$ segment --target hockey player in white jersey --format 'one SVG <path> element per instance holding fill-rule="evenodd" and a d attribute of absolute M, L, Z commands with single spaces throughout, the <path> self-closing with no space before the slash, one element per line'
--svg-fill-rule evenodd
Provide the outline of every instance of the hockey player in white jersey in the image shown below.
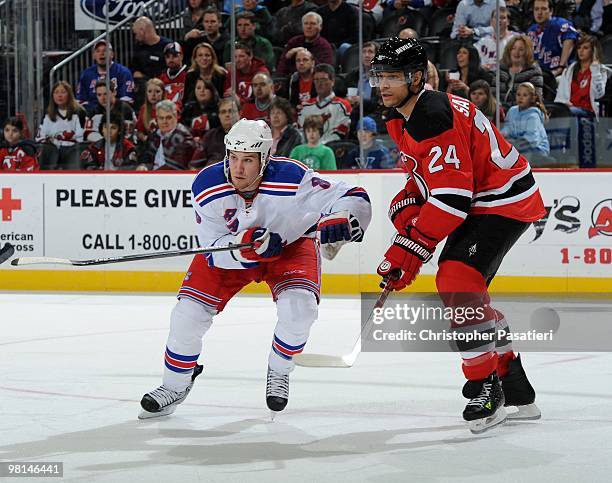
<path fill-rule="evenodd" d="M 165 365 L 162 385 L 142 397 L 140 419 L 170 415 L 187 396 L 202 368 L 197 362 L 202 346 L 202 338 L 211 326 L 214 317 L 236 293 L 252 281 L 268 283 L 277 308 L 277 319 L 268 361 L 266 403 L 273 414 L 284 409 L 288 402 L 289 376 L 294 367 L 293 356 L 302 352 L 307 340 L 311 326 L 317 318 L 320 289 L 320 244 L 332 257 L 342 244 L 352 241 L 360 242 L 371 219 L 371 205 L 365 190 L 323 177 L 297 161 L 269 155 L 273 140 L 270 129 L 265 122 L 242 119 L 235 124 L 225 137 L 227 153 L 224 161 L 204 168 L 195 178 L 192 187 L 199 241 L 202 246 L 252 243 L 252 248 L 195 256 L 178 293 L 178 301 L 171 315 L 170 329 L 165 352 Z"/>

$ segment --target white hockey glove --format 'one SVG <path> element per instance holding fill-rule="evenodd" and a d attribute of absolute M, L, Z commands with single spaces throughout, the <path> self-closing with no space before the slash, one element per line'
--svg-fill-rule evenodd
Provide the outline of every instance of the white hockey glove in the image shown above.
<path fill-rule="evenodd" d="M 321 243 L 321 253 L 325 259 L 331 260 L 336 256 L 342 246 L 351 241 L 360 242 L 363 238 L 363 231 L 356 217 L 347 210 L 344 210 L 321 217 L 317 226 L 317 235 Z"/>

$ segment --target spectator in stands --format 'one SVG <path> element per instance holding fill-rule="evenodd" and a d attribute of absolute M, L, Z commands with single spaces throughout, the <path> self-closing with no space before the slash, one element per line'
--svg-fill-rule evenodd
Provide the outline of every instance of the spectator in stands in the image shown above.
<path fill-rule="evenodd" d="M 263 120 L 270 124 L 270 114 L 271 102 L 275 96 L 274 89 L 274 84 L 272 79 L 268 73 L 258 73 L 253 78 L 252 82 L 253 96 L 253 100 L 242 105 L 240 116 L 250 120 Z"/>
<path fill-rule="evenodd" d="M 555 102 L 566 104 L 575 116 L 584 117 L 599 117 L 599 104 L 598 99 L 604 96 L 608 79 L 612 76 L 612 69 L 600 63 L 602 59 L 601 46 L 596 37 L 583 34 L 579 39 L 577 45 L 577 60 L 560 77 Z"/>
<path fill-rule="evenodd" d="M 138 114 L 136 124 L 136 136 L 139 143 L 143 146 L 147 139 L 149 133 L 157 129 L 156 112 L 155 107 L 164 97 L 164 83 L 159 79 L 155 78 L 147 81 L 146 88 L 146 95 L 145 102 L 141 107 Z"/>
<path fill-rule="evenodd" d="M 296 146 L 291 152 L 289 157 L 302 162 L 314 170 L 335 170 L 337 169 L 335 156 L 333 150 L 322 143 L 322 137 L 324 133 L 324 121 L 321 115 L 310 115 L 305 118 L 303 122 L 305 136 L 307 143 Z"/>
<path fill-rule="evenodd" d="M 204 30 L 203 21 L 204 13 L 208 7 L 208 3 L 214 3 L 207 0 L 187 0 L 187 7 L 184 12 L 183 17 L 183 27 L 185 34 L 184 39 L 187 40 L 192 36 L 200 37 L 200 32 Z"/>
<path fill-rule="evenodd" d="M 447 83 L 446 92 L 455 94 L 467 98 L 469 93 L 469 85 L 473 82 L 480 79 L 484 80 L 490 83 L 493 77 L 491 73 L 483 69 L 480 65 L 480 58 L 477 50 L 468 44 L 460 46 L 457 53 L 457 70 L 447 73 Z"/>
<path fill-rule="evenodd" d="M 546 111 L 542 100 L 538 95 L 535 88 L 531 83 L 526 82 L 520 84 L 517 89 L 516 100 L 516 105 L 512 106 L 507 113 L 506 120 L 501 132 L 521 153 L 526 155 L 531 160 L 540 156 L 548 156 L 550 149 L 548 138 L 544 127 L 544 123 L 546 119 Z"/>
<path fill-rule="evenodd" d="M 501 103 L 506 109 L 515 104 L 517 85 L 527 82 L 533 84 L 537 92 L 538 96 L 542 97 L 543 81 L 542 71 L 538 63 L 535 59 L 531 39 L 526 35 L 522 34 L 514 37 L 507 44 L 502 57 L 500 65 L 500 85 L 499 90 Z M 496 77 L 493 76 L 492 81 L 495 88 Z"/>
<path fill-rule="evenodd" d="M 294 147 L 295 147 L 303 142 L 301 133 L 295 128 L 292 125 L 295 120 L 295 115 L 293 107 L 288 100 L 278 96 L 273 99 L 270 110 L 270 123 L 272 134 L 273 142 L 270 154 L 276 156 L 289 157 Z"/>
<path fill-rule="evenodd" d="M 187 66 L 183 64 L 183 51 L 181 45 L 177 42 L 173 42 L 164 46 L 164 56 L 166 68 L 158 78 L 164 83 L 165 89 L 165 98 L 175 103 L 180 111 L 184 95 L 184 90 L 187 73 Z"/>
<path fill-rule="evenodd" d="M 253 14 L 256 25 L 256 33 L 270 40 L 275 39 L 276 27 L 274 20 L 267 7 L 258 3 L 258 0 L 243 0 L 243 5 L 237 8 L 238 15 L 244 12 L 249 12 Z M 268 67 L 272 68 L 275 66 L 271 65 Z"/>
<path fill-rule="evenodd" d="M 476 80 L 469 85 L 469 99 L 492 123 L 496 124 L 496 111 L 497 105 L 495 97 L 492 94 L 490 86 L 485 80 Z M 500 106 L 500 122 L 504 123 L 505 114 L 503 107 Z"/>
<path fill-rule="evenodd" d="M 214 163 L 222 161 L 226 155 L 226 150 L 224 140 L 226 134 L 238 120 L 239 106 L 238 102 L 233 97 L 224 97 L 219 102 L 219 106 L 218 117 L 220 122 L 220 126 L 209 130 L 205 135 L 200 144 L 202 148 L 202 152 L 201 161 L 194 167 L 201 168 Z"/>
<path fill-rule="evenodd" d="M 135 169 L 138 164 L 135 145 L 129 140 L 125 136 L 123 119 L 115 113 L 110 118 L 110 124 L 107 124 L 107 119 L 103 118 L 100 123 L 99 129 L 100 139 L 87 147 L 81 155 L 81 162 L 83 169 L 90 170 L 104 170 L 108 171 L 127 170 Z M 108 139 L 110 149 L 108 161 L 106 158 L 106 145 Z"/>
<path fill-rule="evenodd" d="M 372 113 L 378 108 L 380 97 L 376 89 L 371 87 L 369 83 L 368 76 L 371 62 L 378 50 L 378 44 L 375 42 L 365 42 L 362 49 L 360 66 L 349 72 L 345 78 L 345 82 L 347 86 L 359 89 L 359 83 L 360 69 L 361 67 L 362 81 L 361 85 L 363 94 L 364 112 L 366 115 Z M 360 102 L 360 95 L 356 95 L 347 97 L 352 107 L 358 111 L 356 108 Z"/>
<path fill-rule="evenodd" d="M 214 48 L 217 59 L 222 59 L 225 46 L 229 39 L 227 35 L 221 31 L 222 22 L 220 12 L 213 7 L 209 7 L 204 11 L 203 18 L 203 30 L 193 29 L 185 36 L 185 57 L 189 59 L 192 58 L 194 48 L 199 44 L 204 42 L 209 44 Z"/>
<path fill-rule="evenodd" d="M 251 82 L 255 74 L 262 72 L 269 74 L 269 71 L 262 60 L 254 56 L 250 47 L 241 43 L 236 44 L 234 61 L 236 72 L 236 90 L 235 94 L 240 102 L 240 103 L 247 102 L 252 98 L 252 89 Z M 224 89 L 224 96 L 229 96 L 233 94 L 231 90 L 232 82 L 232 75 L 230 70 L 225 80 Z"/>
<path fill-rule="evenodd" d="M 66 81 L 59 81 L 54 86 L 51 93 L 51 98 L 43 121 L 39 128 L 36 141 L 41 144 L 41 153 L 39 159 L 41 170 L 52 170 L 57 169 L 70 170 L 79 169 L 79 155 L 78 144 L 83 141 L 83 128 L 85 124 L 85 111 L 74 98 L 72 87 Z"/>
<path fill-rule="evenodd" d="M 218 93 L 224 92 L 227 72 L 224 68 L 219 65 L 216 53 L 211 44 L 203 42 L 199 44 L 194 48 L 190 70 L 186 75 L 185 86 L 185 93 L 184 97 L 186 101 L 193 100 L 195 87 L 197 79 L 209 80 L 214 86 Z"/>
<path fill-rule="evenodd" d="M 291 0 L 290 5 L 284 7 L 277 11 L 275 15 L 277 23 L 278 40 L 280 45 L 286 44 L 288 40 L 295 36 L 299 36 L 302 32 L 302 18 L 307 12 L 314 11 L 317 7 L 315 4 L 304 0 Z"/>
<path fill-rule="evenodd" d="M 496 0 L 461 0 L 457 7 L 450 37 L 453 39 L 477 39 L 486 35 L 492 35 L 494 29 L 491 25 L 491 17 L 492 13 L 496 8 Z M 500 0 L 500 7 L 505 7 L 505 2 Z"/>
<path fill-rule="evenodd" d="M 348 134 L 350 127 L 350 116 L 352 109 L 349 102 L 345 99 L 336 96 L 333 90 L 335 78 L 335 72 L 332 66 L 324 64 L 315 65 L 313 78 L 317 95 L 304 104 L 300 112 L 298 121 L 299 127 L 303 128 L 305 119 L 309 116 L 314 115 L 320 115 L 324 121 L 324 127 L 321 142 L 325 144 L 330 141 L 342 139 Z"/>
<path fill-rule="evenodd" d="M 40 170 L 36 155 L 36 146 L 33 141 L 25 139 L 23 135 L 24 128 L 22 120 L 17 117 L 9 117 L 3 124 L 3 132 L 4 142 L 0 142 L 0 172 L 31 172 Z"/>
<path fill-rule="evenodd" d="M 575 42 L 578 37 L 578 33 L 575 29 L 570 21 L 564 18 L 552 16 L 552 0 L 534 0 L 533 8 L 535 24 L 530 27 L 527 32 L 533 43 L 535 56 L 543 70 L 551 71 L 555 76 L 559 76 L 568 65 L 573 51 Z"/>
<path fill-rule="evenodd" d="M 601 35 L 603 34 L 602 29 L 604 10 L 605 6 L 610 4 L 610 0 L 583 0 L 579 2 L 576 15 L 572 18 L 577 29 L 595 34 Z"/>
<path fill-rule="evenodd" d="M 491 16 L 491 25 L 494 30 L 491 34 L 482 37 L 473 45 L 479 52 L 482 67 L 488 70 L 495 71 L 497 65 L 499 61 L 497 54 L 497 41 L 495 31 L 497 22 L 495 9 Z M 519 34 L 508 29 L 508 9 L 505 7 L 500 7 L 500 52 L 503 53 L 505 47 L 510 39 Z"/>
<path fill-rule="evenodd" d="M 255 17 L 252 12 L 244 12 L 236 15 L 236 40 L 241 43 L 248 46 L 256 57 L 262 59 L 271 71 L 274 67 L 274 54 L 272 46 L 269 40 L 255 33 L 256 26 Z M 223 58 L 225 64 L 231 61 L 231 43 L 226 43 Z"/>
<path fill-rule="evenodd" d="M 341 51 L 345 50 L 349 45 L 358 43 L 358 12 L 354 7 L 348 4 L 343 0 L 329 0 L 326 5 L 320 7 L 316 10 L 322 18 L 322 28 L 321 35 L 337 48 L 342 47 Z"/>
<path fill-rule="evenodd" d="M 99 140 L 101 136 L 99 128 L 102 118 L 106 117 L 107 89 L 105 79 L 100 79 L 96 85 L 96 95 L 99 103 L 93 108 L 87 111 L 84 133 L 84 139 L 88 142 L 93 142 Z M 126 137 L 133 140 L 136 120 L 136 116 L 134 111 L 130 105 L 117 99 L 117 95 L 115 87 L 111 83 L 110 88 L 109 102 L 111 114 L 115 114 L 124 120 L 124 124 L 123 131 Z"/>
<path fill-rule="evenodd" d="M 87 109 L 97 106 L 97 99 L 95 91 L 96 82 L 101 79 L 106 77 L 106 57 L 108 52 L 110 59 L 110 78 L 112 83 L 117 87 L 119 99 L 125 102 L 132 103 L 134 94 L 134 80 L 129 69 L 122 65 L 113 61 L 114 55 L 111 44 L 105 40 L 100 40 L 93 45 L 93 56 L 94 64 L 86 69 L 81 74 L 77 87 L 76 96 L 81 105 Z"/>
<path fill-rule="evenodd" d="M 361 157 L 359 146 L 350 151 L 347 157 L 348 164 L 339 165 L 337 169 L 391 169 L 395 167 L 395 163 L 391 156 L 389 149 L 384 144 L 381 139 L 376 139 L 377 131 L 376 123 L 373 118 L 366 116 L 358 123 L 357 130 L 357 134 L 361 148 L 363 149 L 363 158 Z"/>
<path fill-rule="evenodd" d="M 438 71 L 435 65 L 428 59 L 428 69 L 427 74 L 426 83 L 425 87 L 434 90 L 438 90 L 440 82 L 439 75 Z M 402 39 L 408 39 L 412 38 L 417 39 L 419 38 L 418 33 L 414 29 L 410 28 L 405 28 L 398 33 L 398 37 Z"/>
<path fill-rule="evenodd" d="M 219 93 L 210 80 L 197 79 L 195 90 L 195 99 L 185 104 L 181 117 L 181 123 L 190 129 L 195 139 L 198 143 L 207 131 L 220 125 L 218 114 Z"/>
<path fill-rule="evenodd" d="M 312 53 L 317 64 L 334 64 L 334 50 L 328 41 L 320 35 L 323 23 L 322 17 L 317 12 L 308 12 L 303 16 L 302 21 L 303 34 L 290 39 L 278 60 L 276 74 L 280 76 L 287 76 L 291 74 L 295 71 L 295 65 L 293 58 L 299 50 L 297 48 L 302 47 L 307 49 Z"/>
<path fill-rule="evenodd" d="M 158 129 L 149 135 L 146 149 L 141 159 L 142 163 L 146 164 L 149 170 L 184 170 L 191 169 L 200 162 L 200 151 L 189 129 L 178 123 L 178 113 L 176 105 L 171 101 L 163 100 L 156 105 Z"/>
<path fill-rule="evenodd" d="M 143 85 L 148 79 L 158 77 L 165 68 L 164 49 L 166 45 L 173 41 L 169 38 L 158 36 L 154 23 L 147 17 L 141 16 L 133 24 L 132 28 L 135 38 L 135 42 L 132 59 L 130 65 L 135 79 Z"/>
<path fill-rule="evenodd" d="M 295 61 L 296 71 L 291 76 L 289 84 L 289 100 L 294 107 L 300 107 L 310 99 L 316 96 L 316 91 L 314 85 L 313 78 L 315 61 L 314 56 L 310 51 L 302 47 L 295 53 Z"/>

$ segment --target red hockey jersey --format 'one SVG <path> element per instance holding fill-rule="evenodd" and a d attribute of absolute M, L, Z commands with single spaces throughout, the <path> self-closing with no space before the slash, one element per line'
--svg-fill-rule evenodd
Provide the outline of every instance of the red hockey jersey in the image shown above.
<path fill-rule="evenodd" d="M 38 171 L 39 167 L 33 147 L 27 146 L 22 146 L 18 143 L 16 146 L 0 148 L 0 172 L 29 172 Z"/>
<path fill-rule="evenodd" d="M 482 112 L 464 98 L 436 91 L 422 91 L 409 119 L 392 119 L 387 124 L 388 132 L 399 148 L 402 164 L 408 180 L 406 190 L 420 192 L 426 201 L 421 208 L 416 227 L 427 236 L 440 241 L 457 228 L 469 214 L 495 214 L 526 222 L 539 220 L 545 213 L 543 202 L 528 161 L 510 144 L 503 137 Z"/>

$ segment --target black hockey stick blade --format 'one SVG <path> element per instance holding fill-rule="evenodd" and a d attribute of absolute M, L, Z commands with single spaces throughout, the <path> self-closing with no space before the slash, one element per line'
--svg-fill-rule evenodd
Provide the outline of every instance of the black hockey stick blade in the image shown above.
<path fill-rule="evenodd" d="M 230 244 L 226 246 L 220 246 L 202 247 L 194 249 L 159 252 L 138 254 L 115 257 L 85 260 L 74 260 L 58 258 L 44 257 L 28 257 L 16 258 L 11 261 L 11 265 L 18 266 L 40 264 L 54 264 L 78 266 L 88 266 L 135 261 L 183 256 L 235 250 L 245 248 L 253 248 L 253 243 L 235 244 Z"/>
<path fill-rule="evenodd" d="M 1 264 L 8 260 L 14 254 L 15 250 L 14 246 L 9 243 L 6 243 L 3 248 L 0 249 L 0 264 Z"/>

